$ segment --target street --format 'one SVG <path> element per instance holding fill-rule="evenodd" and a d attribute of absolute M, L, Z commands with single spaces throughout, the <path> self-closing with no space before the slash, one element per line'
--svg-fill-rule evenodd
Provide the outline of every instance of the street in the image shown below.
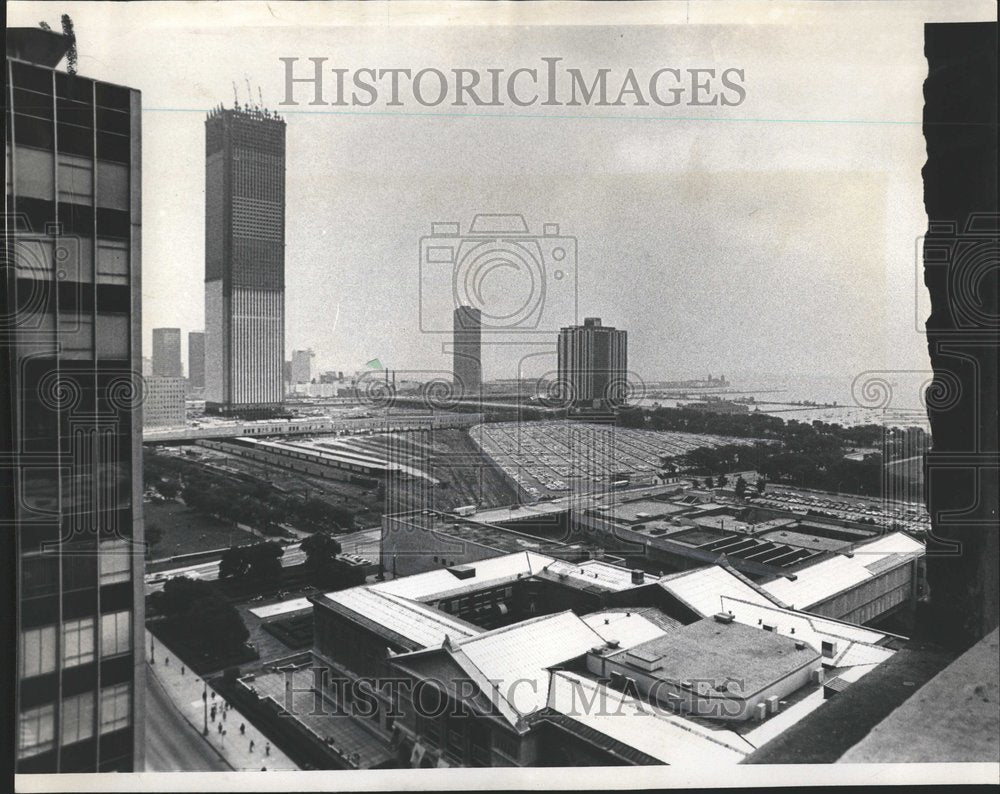
<path fill-rule="evenodd" d="M 147 665 L 145 672 L 146 691 L 145 728 L 146 744 L 145 770 L 150 772 L 197 771 L 228 771 L 232 769 L 179 712 Z"/>

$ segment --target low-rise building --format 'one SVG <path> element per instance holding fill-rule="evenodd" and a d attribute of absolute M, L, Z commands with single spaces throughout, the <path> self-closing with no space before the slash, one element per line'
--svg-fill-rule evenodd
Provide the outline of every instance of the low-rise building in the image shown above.
<path fill-rule="evenodd" d="M 610 678 L 612 687 L 634 688 L 651 702 L 670 710 L 707 719 L 743 721 L 754 719 L 762 721 L 768 713 L 776 712 L 778 703 L 809 684 L 819 682 L 820 654 L 807 643 L 737 622 L 727 613 L 721 613 L 626 649 L 614 645 L 597 649 L 587 655 L 587 669 L 601 678 Z"/>
<path fill-rule="evenodd" d="M 337 766 L 494 766 L 739 763 L 754 746 L 743 737 L 757 730 L 772 735 L 822 703 L 825 679 L 839 679 L 841 689 L 893 654 L 892 635 L 797 611 L 731 567 L 715 566 L 660 578 L 597 560 L 570 562 L 532 551 L 519 551 L 311 597 L 315 626 L 311 673 L 302 667 L 286 686 L 286 697 L 315 706 L 298 718 L 310 743 L 330 746 Z M 371 737 L 355 753 L 344 750 L 361 736 Z"/>

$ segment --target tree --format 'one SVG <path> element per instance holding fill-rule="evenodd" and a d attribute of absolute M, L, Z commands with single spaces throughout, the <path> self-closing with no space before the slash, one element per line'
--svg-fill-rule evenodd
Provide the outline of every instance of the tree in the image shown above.
<path fill-rule="evenodd" d="M 331 504 L 321 499 L 315 498 L 309 498 L 299 508 L 299 514 L 303 521 L 318 527 L 324 530 L 330 528 L 331 523 L 335 528 L 351 528 L 354 523 L 354 516 L 351 511 L 343 507 Z"/>
<path fill-rule="evenodd" d="M 735 485 L 735 494 L 738 499 L 743 499 L 747 490 L 747 482 L 742 476 L 738 476 Z"/>
<path fill-rule="evenodd" d="M 766 485 L 766 480 L 762 477 L 758 477 L 755 483 L 756 492 L 761 495 L 765 493 Z"/>
<path fill-rule="evenodd" d="M 169 499 L 173 499 L 180 493 L 181 489 L 179 484 L 174 479 L 162 478 L 156 484 L 156 488 L 161 495 Z"/>
<path fill-rule="evenodd" d="M 220 559 L 219 578 L 255 579 L 261 581 L 271 581 L 280 578 L 282 570 L 280 559 L 284 553 L 284 548 L 277 542 L 270 541 L 241 546 L 235 546 L 225 551 Z"/>
<path fill-rule="evenodd" d="M 728 478 L 724 475 L 720 474 L 716 481 L 716 486 L 720 488 L 725 487 L 728 483 Z"/>
<path fill-rule="evenodd" d="M 330 564 L 342 550 L 341 544 L 328 532 L 318 532 L 302 540 L 300 547 L 306 555 L 307 564 L 316 571 L 326 570 Z"/>
<path fill-rule="evenodd" d="M 149 598 L 151 608 L 163 615 L 174 628 L 183 630 L 185 642 L 193 648 L 203 649 L 210 654 L 222 655 L 233 651 L 248 639 L 250 635 L 238 611 L 209 582 L 181 577 L 174 577 L 166 582 L 162 591 L 151 594 Z"/>
<path fill-rule="evenodd" d="M 713 488 L 713 479 L 710 477 L 706 477 L 704 480 L 704 486 L 709 489 Z"/>

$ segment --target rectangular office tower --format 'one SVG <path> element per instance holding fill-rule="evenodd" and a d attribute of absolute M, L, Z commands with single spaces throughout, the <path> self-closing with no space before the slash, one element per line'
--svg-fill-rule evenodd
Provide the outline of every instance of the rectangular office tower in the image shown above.
<path fill-rule="evenodd" d="M 306 384 L 311 382 L 312 377 L 311 373 L 312 361 L 316 355 L 310 348 L 309 350 L 296 350 L 292 352 L 291 367 L 291 383 L 296 384 Z"/>
<path fill-rule="evenodd" d="M 457 394 L 464 396 L 473 396 L 479 394 L 482 384 L 481 353 L 481 313 L 479 309 L 467 306 L 459 306 L 454 310 L 453 321 L 453 373 Z"/>
<path fill-rule="evenodd" d="M 17 773 L 143 771 L 143 561 L 141 445 L 140 226 L 140 91 L 57 70 L 73 41 L 60 34 L 40 29 L 10 29 L 5 64 L 6 201 L 3 268 L 5 307 L 0 322 L 0 408 L 4 417 L 0 442 L 0 528 L 3 538 L 4 581 L 14 583 L 16 601 L 2 620 L 5 650 L 14 649 L 14 674 L 2 691 L 6 713 L 13 714 Z"/>
<path fill-rule="evenodd" d="M 189 332 L 188 337 L 188 387 L 192 390 L 203 390 L 205 385 L 205 332 Z"/>
<path fill-rule="evenodd" d="M 560 331 L 558 341 L 558 373 L 559 385 L 570 407 L 580 409 L 606 409 L 620 406 L 625 398 L 627 387 L 627 332 L 607 326 L 602 326 L 600 318 L 586 318 L 582 326 L 563 327 Z"/>
<path fill-rule="evenodd" d="M 181 331 L 177 328 L 155 328 L 152 333 L 152 352 L 153 374 L 157 377 L 178 378 L 182 377 L 181 351 Z"/>
<path fill-rule="evenodd" d="M 205 283 L 206 411 L 251 418 L 269 416 L 280 408 L 284 395 L 284 302 L 285 122 L 272 112 L 238 106 L 232 109 L 217 108 L 206 118 L 206 258 Z"/>

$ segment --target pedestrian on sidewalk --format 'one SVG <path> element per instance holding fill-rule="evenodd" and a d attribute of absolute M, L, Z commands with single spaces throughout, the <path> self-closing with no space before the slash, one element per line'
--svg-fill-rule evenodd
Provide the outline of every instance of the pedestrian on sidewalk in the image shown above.
<path fill-rule="evenodd" d="M 269 757 L 270 751 L 270 745 L 268 741 L 265 746 L 265 755 Z"/>
<path fill-rule="evenodd" d="M 241 723 L 240 727 L 240 731 L 241 735 L 244 735 L 245 733 L 245 723 Z"/>
<path fill-rule="evenodd" d="M 185 666 L 182 665 L 181 668 L 181 675 L 183 676 L 185 673 Z"/>
<path fill-rule="evenodd" d="M 218 733 L 221 735 L 223 732 L 223 728 L 221 720 L 218 724 Z"/>
<path fill-rule="evenodd" d="M 249 745 L 249 751 L 253 753 L 254 747 L 254 741 L 255 740 L 251 739 Z"/>
<path fill-rule="evenodd" d="M 166 656 L 165 659 L 165 665 L 168 666 L 169 666 L 169 656 Z"/>

